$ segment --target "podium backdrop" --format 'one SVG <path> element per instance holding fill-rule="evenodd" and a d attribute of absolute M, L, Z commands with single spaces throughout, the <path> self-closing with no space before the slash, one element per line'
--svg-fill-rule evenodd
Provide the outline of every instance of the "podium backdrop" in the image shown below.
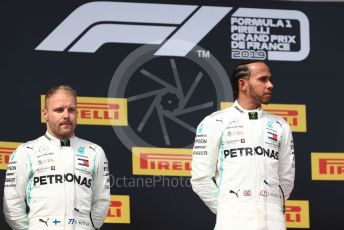
<path fill-rule="evenodd" d="M 185 229 L 206 230 L 214 228 L 215 217 L 192 191 L 190 183 L 191 153 L 196 127 L 202 118 L 216 110 L 226 108 L 233 100 L 229 78 L 232 68 L 243 59 L 259 59 L 267 61 L 273 73 L 274 93 L 271 103 L 265 109 L 286 119 L 292 126 L 295 144 L 296 164 L 296 175 L 295 188 L 287 204 L 286 220 L 288 228 L 321 230 L 326 229 L 343 229 L 342 213 L 344 169 L 343 120 L 343 62 L 344 40 L 343 21 L 344 3 L 260 1 L 145 1 L 41 1 L 23 1 L 13 0 L 1 2 L 1 31 L 0 73 L 1 83 L 0 98 L 1 102 L 0 123 L 0 195 L 2 196 L 7 165 L 10 155 L 19 144 L 40 137 L 46 130 L 41 114 L 41 100 L 48 89 L 59 84 L 69 84 L 78 91 L 78 124 L 76 135 L 101 145 L 108 156 L 111 176 L 111 205 L 103 229 L 141 229 L 164 230 Z M 9 229 L 2 214 L 0 220 L 1 229 Z"/>

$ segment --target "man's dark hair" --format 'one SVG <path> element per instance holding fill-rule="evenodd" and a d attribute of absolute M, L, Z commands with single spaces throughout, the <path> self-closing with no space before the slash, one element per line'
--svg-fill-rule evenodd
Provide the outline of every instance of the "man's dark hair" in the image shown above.
<path fill-rule="evenodd" d="M 239 79 L 249 77 L 250 75 L 250 70 L 248 66 L 249 64 L 254 63 L 260 62 L 265 63 L 264 61 L 258 60 L 248 60 L 244 61 L 234 67 L 232 74 L 230 78 L 232 88 L 233 92 L 233 99 L 236 100 L 238 96 L 239 91 L 238 87 L 238 83 Z"/>

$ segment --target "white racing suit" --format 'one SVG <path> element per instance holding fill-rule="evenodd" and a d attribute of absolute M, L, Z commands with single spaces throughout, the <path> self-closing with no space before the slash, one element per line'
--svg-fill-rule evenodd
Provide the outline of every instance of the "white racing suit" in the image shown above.
<path fill-rule="evenodd" d="M 294 185 L 295 167 L 293 139 L 289 124 L 283 118 L 267 113 L 260 108 L 256 110 L 245 110 L 236 101 L 233 106 L 227 109 L 213 113 L 205 118 L 198 126 L 193 151 L 191 184 L 194 191 L 217 216 L 215 230 L 285 230 L 284 201 L 289 197 Z"/>
<path fill-rule="evenodd" d="M 104 152 L 100 146 L 74 136 L 70 140 L 70 147 L 66 146 L 61 146 L 60 140 L 53 137 L 47 132 L 45 135 L 33 141 L 28 142 L 18 147 L 11 156 L 6 174 L 4 193 L 4 214 L 7 222 L 14 229 L 28 229 L 33 230 L 56 229 L 78 229 L 87 230 L 100 228 L 108 212 L 110 199 L 110 194 L 108 162 Z M 29 212 L 27 215 L 26 204 L 29 208 Z"/>

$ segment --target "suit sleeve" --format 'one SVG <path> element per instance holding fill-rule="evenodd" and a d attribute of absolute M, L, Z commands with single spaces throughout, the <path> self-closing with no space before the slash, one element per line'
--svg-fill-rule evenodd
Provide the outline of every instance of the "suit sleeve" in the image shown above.
<path fill-rule="evenodd" d="M 97 229 L 101 227 L 107 214 L 109 209 L 110 199 L 110 189 L 109 168 L 108 161 L 104 152 L 103 149 L 99 147 L 97 151 L 97 168 L 96 172 L 94 176 L 94 181 L 92 195 L 91 220 L 94 226 Z"/>
<path fill-rule="evenodd" d="M 29 157 L 25 151 L 25 147 L 21 146 L 12 153 L 8 166 L 6 173 L 5 185 L 4 186 L 3 209 L 4 215 L 7 222 L 13 230 L 21 230 L 28 229 L 28 216 L 26 212 L 26 193 L 28 178 L 27 162 L 29 162 Z"/>
<path fill-rule="evenodd" d="M 289 124 L 286 124 L 286 129 L 285 127 L 284 132 L 282 135 L 282 141 L 279 156 L 280 154 L 279 161 L 279 180 L 280 186 L 281 186 L 284 193 L 285 199 L 289 198 L 294 186 L 295 172 L 295 162 L 294 145 L 291 128 L 290 128 Z"/>
<path fill-rule="evenodd" d="M 216 168 L 218 154 L 219 148 L 219 142 L 221 133 L 219 128 L 217 124 L 209 116 L 201 122 L 197 128 L 196 136 L 194 145 L 193 150 L 191 179 L 192 189 L 209 208 L 212 212 L 216 214 L 217 210 L 217 199 L 218 189 L 213 179 L 215 177 L 217 169 Z"/>

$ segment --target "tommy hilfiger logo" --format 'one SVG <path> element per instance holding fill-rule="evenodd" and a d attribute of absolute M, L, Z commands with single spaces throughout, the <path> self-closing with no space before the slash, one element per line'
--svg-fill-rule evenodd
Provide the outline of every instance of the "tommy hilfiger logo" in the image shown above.
<path fill-rule="evenodd" d="M 88 159 L 84 159 L 78 158 L 78 165 L 89 167 L 89 163 Z"/>
<path fill-rule="evenodd" d="M 274 141 L 277 141 L 277 134 L 269 132 L 268 133 L 268 138 Z"/>

